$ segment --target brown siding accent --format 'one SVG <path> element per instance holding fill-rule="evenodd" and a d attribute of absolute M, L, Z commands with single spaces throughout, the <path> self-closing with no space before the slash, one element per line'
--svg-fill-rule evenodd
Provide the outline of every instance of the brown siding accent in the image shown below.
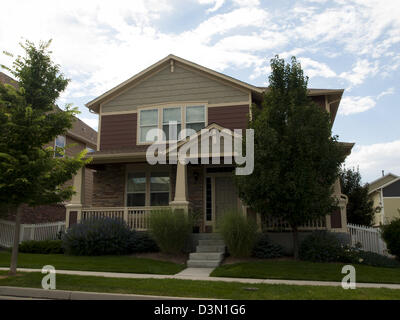
<path fill-rule="evenodd" d="M 331 217 L 331 228 L 342 228 L 341 217 L 341 212 L 340 208 L 338 208 L 332 213 L 330 219 Z"/>
<path fill-rule="evenodd" d="M 316 103 L 318 105 L 324 110 L 326 110 L 325 101 L 325 96 L 311 96 L 312 101 Z"/>
<path fill-rule="evenodd" d="M 83 143 L 68 136 L 66 138 L 66 143 L 67 147 L 65 150 L 65 155 L 69 157 L 73 157 L 74 156 L 86 148 L 86 145 Z"/>
<path fill-rule="evenodd" d="M 137 125 L 137 113 L 131 114 L 109 115 L 103 115 L 101 121 L 100 151 L 108 150 L 127 149 L 131 149 L 136 147 Z M 146 146 L 138 146 L 138 151 L 144 150 Z"/>
<path fill-rule="evenodd" d="M 215 123 L 221 126 L 232 130 L 235 129 L 243 129 L 247 128 L 248 121 L 249 107 L 248 105 L 244 105 L 240 106 L 232 106 L 214 107 L 208 108 L 208 124 Z"/>
<path fill-rule="evenodd" d="M 94 172 L 94 181 L 93 190 L 92 205 L 95 207 L 121 207 L 125 205 L 124 201 L 125 187 L 125 164 L 113 164 L 111 165 L 106 165 L 104 170 L 98 170 Z"/>

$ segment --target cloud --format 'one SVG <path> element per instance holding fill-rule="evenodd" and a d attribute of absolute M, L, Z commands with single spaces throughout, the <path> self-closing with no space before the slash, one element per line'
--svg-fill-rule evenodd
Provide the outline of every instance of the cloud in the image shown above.
<path fill-rule="evenodd" d="M 327 65 L 309 58 L 301 57 L 297 59 L 299 60 L 304 71 L 305 76 L 306 75 L 310 77 L 309 78 L 317 77 L 322 77 L 329 78 L 336 77 L 336 73 Z"/>
<path fill-rule="evenodd" d="M 377 97 L 378 100 L 387 95 L 391 95 L 395 93 L 395 89 L 396 88 L 392 87 L 388 89 L 379 94 Z"/>
<path fill-rule="evenodd" d="M 369 77 L 373 76 L 377 73 L 378 69 L 378 65 L 377 62 L 373 63 L 372 63 L 365 59 L 361 59 L 363 60 L 358 60 L 353 66 L 352 70 L 348 72 L 344 72 L 340 74 L 340 77 L 349 82 L 351 86 L 349 89 L 350 89 L 355 86 L 362 84 L 367 77 L 369 76 Z"/>
<path fill-rule="evenodd" d="M 364 112 L 375 107 L 376 103 L 376 102 L 373 97 L 369 96 L 362 97 L 360 96 L 345 96 L 341 101 L 339 112 L 340 115 L 349 115 Z"/>
<path fill-rule="evenodd" d="M 364 182 L 372 181 L 381 175 L 381 170 L 385 170 L 385 172 L 391 172 L 395 174 L 400 174 L 400 140 L 396 140 L 391 142 L 373 144 L 371 145 L 365 145 L 355 146 L 352 152 L 346 161 L 346 167 L 355 167 L 359 166 Z"/>
<path fill-rule="evenodd" d="M 199 3 L 203 5 L 209 5 L 213 4 L 214 6 L 208 9 L 207 10 L 208 13 L 214 12 L 218 10 L 218 9 L 222 7 L 225 2 L 225 0 L 198 0 Z"/>

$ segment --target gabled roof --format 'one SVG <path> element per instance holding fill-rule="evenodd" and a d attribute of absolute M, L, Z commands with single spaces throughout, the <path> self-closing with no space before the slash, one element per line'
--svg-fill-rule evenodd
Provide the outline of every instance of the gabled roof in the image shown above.
<path fill-rule="evenodd" d="M 0 83 L 7 84 L 14 86 L 16 88 L 18 88 L 18 82 L 11 77 L 0 71 Z"/>
<path fill-rule="evenodd" d="M 163 67 L 163 66 L 177 62 L 203 72 L 216 78 L 224 81 L 232 85 L 249 90 L 253 93 L 261 95 L 264 91 L 263 89 L 252 85 L 221 73 L 197 64 L 174 55 L 171 54 L 147 68 L 137 74 L 111 89 L 86 104 L 88 108 L 98 113 L 99 104 L 114 95 L 118 95 L 118 93 L 129 87 L 134 85 L 137 82 L 152 73 L 155 73 Z"/>
<path fill-rule="evenodd" d="M 371 193 L 377 190 L 385 187 L 399 180 L 400 180 L 400 177 L 392 173 L 389 173 L 373 181 L 369 184 L 369 193 Z"/>

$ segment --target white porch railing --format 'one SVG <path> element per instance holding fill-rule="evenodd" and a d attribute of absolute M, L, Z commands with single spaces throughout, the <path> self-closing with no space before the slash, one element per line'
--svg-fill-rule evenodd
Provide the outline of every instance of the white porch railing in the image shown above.
<path fill-rule="evenodd" d="M 291 230 L 291 228 L 289 224 L 281 218 L 277 218 L 269 216 L 267 216 L 264 221 L 264 226 L 263 226 L 265 230 L 287 231 Z M 326 217 L 322 217 L 321 219 L 310 221 L 303 225 L 299 227 L 299 231 L 314 230 L 325 230 L 327 229 L 326 224 Z"/>
<path fill-rule="evenodd" d="M 103 207 L 98 207 L 82 208 L 80 218 L 78 215 L 78 221 L 94 218 L 112 218 L 121 219 L 125 221 L 132 230 L 144 231 L 149 228 L 149 220 L 150 212 L 154 210 L 164 209 L 171 208 L 167 206 L 162 207 L 111 207 L 107 208 Z"/>
<path fill-rule="evenodd" d="M 20 233 L 20 242 L 30 240 L 55 240 L 61 231 L 62 233 L 65 229 L 65 221 L 61 221 L 59 222 L 36 224 L 21 224 Z M 12 247 L 13 243 L 14 236 L 15 222 L 10 221 L 0 220 L 0 246 L 7 247 Z"/>
<path fill-rule="evenodd" d="M 376 253 L 389 256 L 387 249 L 386 243 L 384 241 L 381 236 L 380 230 L 377 228 L 351 224 L 347 224 L 350 233 L 351 239 L 351 246 L 355 248 L 358 243 L 361 244 L 361 249 L 365 251 L 375 252 Z"/>

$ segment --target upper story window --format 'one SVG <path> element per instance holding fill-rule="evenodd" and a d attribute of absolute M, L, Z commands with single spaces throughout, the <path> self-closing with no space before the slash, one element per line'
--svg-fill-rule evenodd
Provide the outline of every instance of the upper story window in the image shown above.
<path fill-rule="evenodd" d="M 140 113 L 140 142 L 152 142 L 156 140 L 157 136 L 155 133 L 151 134 L 147 136 L 151 129 L 157 129 L 158 127 L 158 109 L 151 109 L 147 110 L 141 110 Z"/>
<path fill-rule="evenodd" d="M 190 106 L 186 107 L 186 128 L 188 129 L 192 129 L 197 132 L 205 127 L 205 106 Z"/>
<path fill-rule="evenodd" d="M 149 143 L 157 140 L 157 132 L 151 133 L 148 137 L 147 134 L 153 129 L 161 129 L 164 133 L 167 141 L 173 141 L 177 139 L 179 140 L 183 138 L 180 134 L 181 130 L 185 129 L 191 129 L 196 132 L 204 128 L 206 124 L 206 114 L 205 105 L 200 105 L 196 106 L 188 106 L 160 107 L 152 109 L 139 110 L 139 127 L 138 138 L 139 143 Z M 172 134 L 177 133 L 177 137 L 170 136 L 170 128 Z"/>
<path fill-rule="evenodd" d="M 65 136 L 59 135 L 61 136 L 57 136 L 55 140 L 55 148 L 54 146 L 55 152 L 55 157 L 64 157 L 64 154 L 57 152 L 57 148 L 65 148 L 66 140 Z"/>
<path fill-rule="evenodd" d="M 167 141 L 172 140 L 177 140 L 179 136 L 179 134 L 181 130 L 181 107 L 175 107 L 171 108 L 164 108 L 163 111 L 163 131 L 165 135 Z M 176 136 L 175 136 L 170 137 L 170 130 L 173 135 L 175 135 L 175 131 L 176 132 Z"/>

